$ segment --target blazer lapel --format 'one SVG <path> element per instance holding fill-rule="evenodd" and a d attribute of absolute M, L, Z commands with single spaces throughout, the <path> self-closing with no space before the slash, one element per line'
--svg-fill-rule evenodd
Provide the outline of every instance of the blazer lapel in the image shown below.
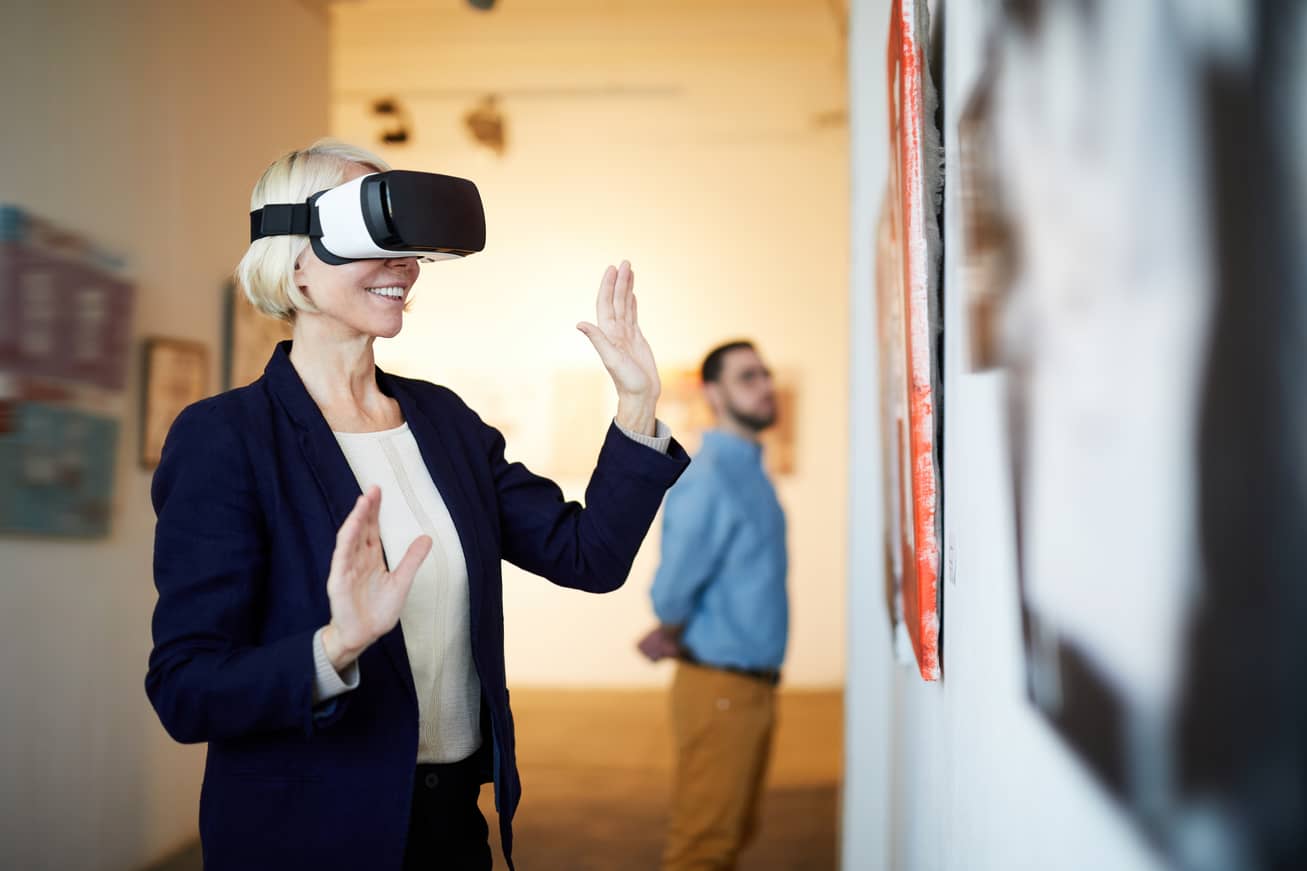
<path fill-rule="evenodd" d="M 463 477 L 451 459 L 451 448 L 457 444 L 457 438 L 442 418 L 429 417 L 409 390 L 399 381 L 378 370 L 378 382 L 382 389 L 398 401 L 434 483 L 449 510 L 460 540 L 468 570 L 471 637 L 474 653 L 477 648 L 484 583 L 484 561 L 480 547 L 478 515 Z"/>
<path fill-rule="evenodd" d="M 295 425 L 300 449 L 329 507 L 334 526 L 332 533 L 333 537 L 353 508 L 361 492 L 354 474 L 321 412 L 307 391 L 289 359 L 290 341 L 279 343 L 264 372 L 274 394 Z M 395 628 L 378 641 L 416 705 L 416 693 L 401 626 L 397 624 Z M 324 598 L 326 578 L 322 578 Z"/>

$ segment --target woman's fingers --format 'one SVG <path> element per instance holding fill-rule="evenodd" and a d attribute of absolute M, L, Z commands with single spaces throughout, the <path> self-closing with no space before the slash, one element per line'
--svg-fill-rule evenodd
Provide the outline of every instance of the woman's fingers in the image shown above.
<path fill-rule="evenodd" d="M 336 554 L 349 554 L 356 548 L 366 522 L 366 517 L 369 511 L 368 503 L 365 495 L 360 495 L 338 531 L 336 549 Z"/>
<path fill-rule="evenodd" d="M 596 302 L 596 312 L 598 323 L 603 324 L 611 321 L 613 317 L 613 299 L 617 276 L 617 270 L 610 265 L 606 269 L 601 280 Z"/>
<path fill-rule="evenodd" d="M 420 535 L 412 542 L 399 564 L 390 574 L 393 579 L 404 585 L 410 584 L 418 568 L 430 552 L 433 544 L 431 537 L 427 535 Z"/>
<path fill-rule="evenodd" d="M 374 543 L 379 543 L 378 513 L 380 501 L 380 489 L 374 486 L 359 497 L 337 533 L 336 547 L 333 556 L 333 570 L 339 570 L 342 581 L 348 578 L 354 570 L 366 563 L 366 557 L 363 552 Z"/>
<path fill-rule="evenodd" d="M 637 304 L 635 292 L 635 276 L 633 267 L 629 267 L 628 295 L 629 301 L 627 312 L 627 323 L 629 327 L 634 328 L 638 325 L 638 319 Z"/>
<path fill-rule="evenodd" d="M 369 508 L 367 519 L 368 526 L 370 530 L 375 531 L 379 529 L 379 513 L 382 494 L 379 486 L 373 484 L 364 495 L 368 502 Z"/>
<path fill-rule="evenodd" d="M 634 271 L 629 261 L 623 260 L 618 268 L 608 266 L 602 279 L 596 308 L 597 324 L 582 322 L 576 328 L 588 337 L 613 378 L 619 392 L 641 392 L 653 385 L 656 393 L 658 381 L 651 354 L 638 324 L 638 304 L 634 292 Z"/>
<path fill-rule="evenodd" d="M 617 349 L 600 328 L 593 324 L 586 322 L 577 324 L 577 329 L 583 333 L 589 339 L 605 365 L 611 371 L 619 364 L 621 357 L 621 352 Z"/>
<path fill-rule="evenodd" d="M 630 294 L 630 263 L 624 259 L 618 268 L 615 280 L 613 296 L 613 317 L 617 324 L 622 325 L 627 323 L 627 312 Z"/>

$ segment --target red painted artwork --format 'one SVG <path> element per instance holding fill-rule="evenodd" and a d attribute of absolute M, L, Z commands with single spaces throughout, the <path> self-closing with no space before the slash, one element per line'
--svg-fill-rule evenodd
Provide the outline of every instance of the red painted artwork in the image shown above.
<path fill-rule="evenodd" d="M 934 111 L 924 53 L 925 3 L 920 0 L 895 0 L 892 8 L 887 60 L 890 149 L 890 179 L 878 242 L 878 312 L 880 344 L 882 426 L 886 495 L 886 564 L 891 612 L 906 628 L 923 679 L 939 680 L 939 471 L 935 409 L 938 366 L 935 354 L 939 317 L 931 317 L 936 305 L 935 271 L 936 184 L 926 155 L 935 153 L 931 137 Z"/>

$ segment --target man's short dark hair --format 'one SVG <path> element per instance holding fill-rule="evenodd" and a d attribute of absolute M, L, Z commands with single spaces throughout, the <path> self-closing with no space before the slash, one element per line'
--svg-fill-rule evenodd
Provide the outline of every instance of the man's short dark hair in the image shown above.
<path fill-rule="evenodd" d="M 719 382 L 721 376 L 726 355 L 733 351 L 740 350 L 756 350 L 752 342 L 747 340 L 736 340 L 714 348 L 705 358 L 702 364 L 701 371 L 702 382 L 706 384 Z"/>

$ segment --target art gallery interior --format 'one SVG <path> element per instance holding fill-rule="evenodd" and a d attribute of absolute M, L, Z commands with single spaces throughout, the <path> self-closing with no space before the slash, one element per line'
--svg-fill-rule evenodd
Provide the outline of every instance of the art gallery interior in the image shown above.
<path fill-rule="evenodd" d="M 399 336 L 375 344 L 381 369 L 449 386 L 506 438 L 508 454 L 582 501 L 616 403 L 610 380 L 576 322 L 595 319 L 595 289 L 606 266 L 628 258 L 638 274 L 639 318 L 663 377 L 659 416 L 693 456 L 711 422 L 698 377 L 704 353 L 726 340 L 752 339 L 774 374 L 781 419 L 764 437 L 764 461 L 787 519 L 789 623 L 774 742 L 756 838 L 741 855 L 740 869 L 1289 869 L 1307 862 L 1307 706 L 1303 701 L 1307 482 L 1307 12 L 1296 0 L 1061 3 L 1051 0 L 158 0 L 15 0 L 0 5 L 0 620 L 0 868 L 181 871 L 201 868 L 198 817 L 206 747 L 172 740 L 144 692 L 155 599 L 151 484 L 162 441 L 181 405 L 250 383 L 289 327 L 255 313 L 232 279 L 246 246 L 250 188 L 273 159 L 328 135 L 366 148 L 396 167 L 473 179 L 486 209 L 485 251 L 422 266 Z M 504 640 L 524 795 L 514 826 L 518 869 L 658 869 L 674 786 L 668 695 L 676 665 L 641 657 L 662 535 L 655 522 L 619 591 L 585 596 L 504 565 Z M 495 833 L 492 787 L 480 804 Z"/>

